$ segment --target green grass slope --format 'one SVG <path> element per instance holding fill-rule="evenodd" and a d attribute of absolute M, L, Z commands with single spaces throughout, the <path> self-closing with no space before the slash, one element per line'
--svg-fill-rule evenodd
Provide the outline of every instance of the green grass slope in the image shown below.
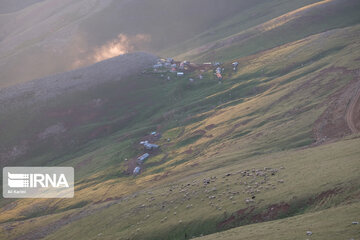
<path fill-rule="evenodd" d="M 359 13 L 360 5 L 358 1 L 352 0 L 341 1 L 339 0 L 330 0 L 328 1 L 323 1 L 305 6 L 263 23 L 251 28 L 244 29 L 233 35 L 218 41 L 215 41 L 181 54 L 178 57 L 182 59 L 190 59 L 196 61 L 214 61 L 215 59 L 230 60 L 241 56 L 245 56 L 294 41 L 301 39 L 307 36 L 333 29 L 354 25 L 360 22 Z"/>
<path fill-rule="evenodd" d="M 199 239 L 222 239 L 226 240 L 235 239 L 247 239 L 251 238 L 260 239 L 300 239 L 308 237 L 306 234 L 307 231 L 312 231 L 313 235 L 310 237 L 318 239 L 356 239 L 359 235 L 359 227 L 351 223 L 358 219 L 359 203 L 355 203 L 344 206 L 337 207 L 303 215 L 270 222 L 250 225 L 230 230 L 226 232 L 207 236 Z"/>
<path fill-rule="evenodd" d="M 9 200 L 1 199 L 0 238 L 13 239 L 184 239 L 221 231 L 238 226 L 290 217 L 291 224 L 303 216 L 309 224 L 317 217 L 322 218 L 329 212 L 339 210 L 339 218 L 349 221 L 344 215 L 350 209 L 356 209 L 359 199 L 359 135 L 351 135 L 346 125 L 339 125 L 338 131 L 344 131 L 345 138 L 331 139 L 330 143 L 323 145 L 321 139 L 316 138 L 314 125 L 321 118 L 341 96 L 359 83 L 359 41 L 360 25 L 324 32 L 237 60 L 240 64 L 237 72 L 231 71 L 231 62 L 225 62 L 224 82 L 219 85 L 211 70 L 205 71 L 203 80 L 198 78 L 199 70 L 187 73 L 183 79 L 170 75 L 172 80 L 166 80 L 167 74 L 148 71 L 128 78 L 125 83 L 105 84 L 90 91 L 58 99 L 41 108 L 44 115 L 34 114 L 29 116 L 23 108 L 13 114 L 19 114 L 12 126 L 14 143 L 21 142 L 24 132 L 15 132 L 19 125 L 30 136 L 38 136 L 41 125 L 46 127 L 59 122 L 72 127 L 69 135 L 58 134 L 49 138 L 45 145 L 37 143 L 24 156 L 17 158 L 15 163 L 34 165 L 40 164 L 74 166 L 77 177 L 75 198 L 50 200 L 40 199 Z M 145 151 L 137 144 L 155 130 L 162 133 L 161 138 L 152 140 L 161 146 L 143 165 L 141 175 L 134 177 L 130 175 L 135 158 Z M 39 124 L 39 128 L 30 129 L 26 127 L 40 120 L 49 115 L 49 122 Z M 322 232 L 326 225 L 336 223 L 330 221 L 324 225 L 316 226 L 312 230 Z M 297 228 L 300 234 L 309 230 L 307 225 L 301 225 Z M 102 107 L 97 110 L 94 99 L 102 99 Z M 76 147 L 55 149 L 69 142 Z M 346 237 L 357 233 L 352 230 L 340 235 Z M 282 221 L 270 223 L 281 226 Z M 192 83 L 187 80 L 191 77 L 196 80 Z M 341 107 L 347 109 L 346 101 Z M 330 118 L 322 121 L 334 121 Z"/>
<path fill-rule="evenodd" d="M 309 229 L 317 235 L 330 236 L 325 232 L 326 226 L 342 223 L 330 232 L 336 232 L 338 237 L 358 237 L 358 226 L 344 227 L 350 225 L 352 221 L 357 221 L 358 197 L 360 180 L 358 175 L 359 165 L 357 160 L 359 139 L 355 139 L 318 148 L 284 152 L 279 154 L 271 154 L 250 158 L 246 162 L 239 160 L 236 153 L 231 157 L 227 156 L 222 157 L 222 162 L 234 161 L 231 165 L 216 169 L 175 182 L 168 182 L 165 186 L 149 188 L 127 198 L 118 200 L 99 211 L 70 224 L 44 239 L 67 239 L 75 236 L 80 239 L 184 239 L 207 234 L 236 226 L 282 218 L 282 225 L 288 216 L 297 215 L 289 226 L 297 219 L 307 219 L 302 224 L 297 226 L 293 236 L 304 235 Z M 264 188 L 257 193 L 254 203 L 247 204 L 244 200 L 252 195 L 242 192 L 262 179 L 261 177 L 243 176 L 237 172 L 247 169 L 263 169 L 265 166 L 280 169 L 276 175 L 271 177 L 267 183 L 276 186 L 268 189 Z M 317 223 L 310 217 L 319 215 L 320 220 L 325 218 L 319 210 L 332 208 L 336 206 L 343 206 L 329 211 L 335 212 L 333 220 Z M 212 176 L 218 178 L 207 187 L 203 187 L 203 179 Z M 263 229 L 262 225 L 252 224 L 249 231 L 259 229 Z M 207 160 L 213 162 L 219 162 L 219 158 Z M 270 240 L 279 231 L 273 231 Z M 281 227 L 276 222 L 269 225 Z M 352 210 L 356 211 L 349 215 L 345 213 Z M 228 173 L 232 173 L 230 177 L 225 177 Z M 233 195 L 229 192 L 241 192 Z M 208 196 L 217 196 L 209 200 Z M 246 185 L 240 183 L 247 180 Z M 169 189 L 173 189 L 173 193 L 169 193 Z M 346 210 L 344 214 L 340 209 Z M 285 228 L 280 229 L 286 233 Z M 71 217 L 70 213 L 66 215 Z"/>

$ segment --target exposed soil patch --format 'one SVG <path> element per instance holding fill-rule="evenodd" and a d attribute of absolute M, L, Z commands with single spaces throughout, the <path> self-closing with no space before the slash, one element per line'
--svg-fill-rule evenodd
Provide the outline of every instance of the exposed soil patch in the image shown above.
<path fill-rule="evenodd" d="M 279 204 L 274 204 L 267 207 L 265 211 L 258 213 L 254 213 L 256 209 L 256 207 L 254 206 L 250 206 L 246 208 L 238 210 L 232 215 L 228 218 L 218 224 L 217 227 L 219 229 L 224 229 L 229 227 L 236 226 L 244 224 L 248 224 L 252 223 L 268 221 L 273 220 L 278 218 L 282 215 L 286 215 L 290 210 L 290 205 L 287 203 L 277 203 Z"/>
<path fill-rule="evenodd" d="M 134 158 L 129 159 L 127 163 L 127 167 L 126 174 L 130 175 L 134 173 L 133 172 L 137 165 L 137 159 L 136 157 Z"/>
<path fill-rule="evenodd" d="M 360 121 L 360 83 L 359 70 L 333 69 L 331 70 L 341 70 L 345 74 L 353 74 L 354 80 L 331 96 L 327 103 L 328 107 L 315 123 L 313 130 L 314 136 L 316 140 L 316 145 L 343 137 L 353 133 L 359 132 L 360 126 L 359 119 Z"/>
<path fill-rule="evenodd" d="M 194 151 L 191 146 L 190 148 L 183 153 L 188 154 L 192 154 Z"/>
<path fill-rule="evenodd" d="M 206 134 L 206 131 L 204 130 L 198 130 L 194 131 L 192 134 L 191 132 L 191 136 L 194 136 L 201 135 L 201 136 Z"/>
<path fill-rule="evenodd" d="M 216 125 L 214 124 L 209 124 L 211 125 L 207 125 L 205 128 L 206 130 L 210 130 L 216 127 Z"/>
<path fill-rule="evenodd" d="M 302 201 L 300 205 L 296 202 L 290 203 L 283 202 L 270 205 L 263 210 L 259 209 L 254 205 L 241 209 L 235 212 L 229 217 L 217 224 L 218 230 L 222 230 L 243 225 L 261 222 L 269 221 L 296 214 L 297 209 L 305 207 L 324 205 L 328 200 L 334 197 L 339 194 L 343 193 L 343 189 L 339 187 L 338 188 L 330 189 L 322 192 L 317 195 L 306 200 Z"/>
<path fill-rule="evenodd" d="M 251 222 L 260 222 L 272 220 L 279 218 L 281 215 L 285 215 L 289 212 L 290 208 L 290 205 L 287 203 L 278 203 L 280 204 L 275 204 L 268 207 L 266 211 L 264 213 L 260 213 L 255 215 L 251 218 Z"/>
<path fill-rule="evenodd" d="M 360 86 L 359 86 L 355 95 L 351 100 L 351 101 L 347 109 L 346 118 L 347 124 L 350 129 L 352 132 L 353 133 L 358 133 L 360 129 Z"/>
<path fill-rule="evenodd" d="M 163 174 L 159 175 L 158 175 L 154 177 L 154 180 L 157 181 L 161 180 L 167 177 L 169 177 L 167 176 L 171 173 L 168 171 Z"/>
<path fill-rule="evenodd" d="M 333 197 L 338 194 L 342 192 L 342 189 L 340 188 L 334 188 L 320 193 L 320 194 L 313 198 L 311 198 L 308 200 L 308 204 L 311 205 L 315 204 L 319 205 L 323 205 L 328 199 Z"/>

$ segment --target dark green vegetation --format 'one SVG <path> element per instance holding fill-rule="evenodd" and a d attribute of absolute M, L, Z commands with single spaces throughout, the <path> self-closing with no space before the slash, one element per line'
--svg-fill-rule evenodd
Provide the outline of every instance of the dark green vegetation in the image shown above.
<path fill-rule="evenodd" d="M 0 239 L 185 239 L 216 233 L 205 237 L 209 239 L 278 239 L 307 238 L 306 231 L 312 231 L 315 239 L 350 239 L 359 237 L 359 225 L 352 225 L 352 221 L 358 221 L 360 185 L 359 170 L 360 142 L 359 133 L 350 132 L 345 117 L 350 102 L 345 99 L 355 99 L 354 89 L 359 89 L 360 30 L 359 19 L 355 13 L 360 7 L 352 0 L 342 4 L 337 1 L 326 1 L 321 4 L 308 6 L 306 13 L 311 15 L 313 8 L 322 16 L 310 27 L 304 27 L 301 22 L 308 17 L 302 9 L 286 23 L 275 21 L 277 28 L 256 33 L 257 45 L 232 43 L 212 53 L 214 58 L 235 59 L 239 62 L 238 71 L 232 71 L 231 61 L 224 61 L 224 81 L 220 84 L 214 77 L 213 70 L 187 72 L 183 78 L 170 73 L 155 73 L 150 69 L 121 81 L 103 84 L 94 89 L 64 95 L 33 108 L 20 108 L 0 117 L 0 121 L 7 126 L 0 137 L 0 146 L 11 151 L 15 146 L 22 151 L 7 161 L 14 165 L 49 165 L 74 166 L 76 174 L 76 190 L 74 199 L 33 199 L 15 200 L 1 199 Z M 141 174 L 135 177 L 131 175 L 137 157 L 145 152 L 138 142 L 149 139 L 160 145 L 143 164 Z M 225 19 L 219 31 L 245 31 L 256 23 L 234 17 L 233 26 L 230 19 Z M 263 12 L 270 5 L 275 7 L 280 1 L 255 2 Z M 150 136 L 151 131 L 161 132 L 160 138 Z M 342 137 L 332 137 L 334 131 L 340 132 Z M 322 10 L 326 6 L 329 22 Z M 251 14 L 251 8 L 245 8 L 244 13 Z M 203 37 L 206 44 L 213 39 Z M 334 127 L 328 128 L 326 123 L 334 123 Z M 166 51 L 177 52 L 176 47 Z M 355 114 L 351 121 L 360 118 Z M 190 77 L 196 80 L 192 83 L 188 81 Z M 205 77 L 199 80 L 200 73 Z"/>

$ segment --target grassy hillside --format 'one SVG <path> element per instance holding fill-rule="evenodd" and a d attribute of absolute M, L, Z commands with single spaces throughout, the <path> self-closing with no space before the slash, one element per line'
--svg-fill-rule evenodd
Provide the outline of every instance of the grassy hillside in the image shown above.
<path fill-rule="evenodd" d="M 305 6 L 263 23 L 251 28 L 244 29 L 233 35 L 218 41 L 215 41 L 181 54 L 178 57 L 182 59 L 191 59 L 195 61 L 214 61 L 214 58 L 224 60 L 230 60 L 241 56 L 245 56 L 301 39 L 307 36 L 333 29 L 354 25 L 360 23 L 360 18 L 358 12 L 360 8 L 360 2 L 353 0 L 340 1 L 338 0 L 332 0 L 328 1 L 323 1 Z"/>
<path fill-rule="evenodd" d="M 359 236 L 359 230 L 357 225 L 352 225 L 353 219 L 358 219 L 359 205 L 358 203 L 334 208 L 285 219 L 271 222 L 250 225 L 245 227 L 238 228 L 222 233 L 211 235 L 200 239 L 222 239 L 226 240 L 231 239 L 242 239 L 255 238 L 260 239 L 284 239 L 294 238 L 299 239 L 308 237 L 305 232 L 312 230 L 314 238 L 319 239 L 350 239 Z"/>
<path fill-rule="evenodd" d="M 8 200 L 1 199 L 0 238 L 11 239 L 186 239 L 248 224 L 243 236 L 260 227 L 283 226 L 283 220 L 258 225 L 254 223 L 290 217 L 290 225 L 305 220 L 291 236 L 297 237 L 309 230 L 311 222 L 325 218 L 335 210 L 339 220 L 352 221 L 346 213 L 357 209 L 359 198 L 359 134 L 352 134 L 340 110 L 331 115 L 323 115 L 338 108 L 348 110 L 348 99 L 354 98 L 359 81 L 359 44 L 360 25 L 355 25 L 314 35 L 239 59 L 239 69 L 235 72 L 231 70 L 231 62 L 224 62 L 224 80 L 221 84 L 215 79 L 212 68 L 203 72 L 204 79 L 198 79 L 199 70 L 189 71 L 182 79 L 167 73 L 154 73 L 151 69 L 128 78 L 123 82 L 107 83 L 87 92 L 65 95 L 40 107 L 41 114 L 24 109 L 18 109 L 7 122 L 11 127 L 11 134 L 2 142 L 9 145 L 30 142 L 26 137 L 40 136 L 47 127 L 56 124 L 65 126 L 68 131 L 50 135 L 43 144 L 35 141 L 23 156 L 15 156 L 14 164 L 75 166 L 77 180 L 75 198 L 50 200 L 40 199 Z M 138 142 L 148 138 L 161 146 L 160 150 L 151 152 L 151 157 L 143 164 L 141 174 L 135 177 L 130 175 L 137 157 L 144 152 Z M 311 226 L 315 236 L 316 230 L 325 237 L 324 228 L 338 223 L 334 221 Z M 337 225 L 341 237 L 356 237 L 357 230 L 350 229 L 343 233 L 345 225 Z M 332 122 L 337 122 L 336 131 L 344 133 L 334 138 Z M 157 140 L 148 134 L 155 130 L 162 134 Z M 189 77 L 196 79 L 190 83 Z M 320 118 L 322 125 L 317 125 Z"/>
<path fill-rule="evenodd" d="M 357 160 L 359 139 L 355 139 L 314 149 L 308 149 L 300 151 L 290 151 L 279 154 L 271 154 L 250 158 L 244 161 L 234 156 L 239 156 L 239 152 L 233 152 L 233 156 L 224 156 L 220 159 L 207 159 L 213 164 L 225 163 L 222 168 L 218 168 L 199 175 L 193 175 L 183 180 L 171 181 L 160 187 L 149 188 L 127 198 L 95 204 L 96 208 L 104 208 L 64 227 L 60 230 L 49 236 L 45 239 L 66 239 L 72 236 L 82 239 L 94 239 L 99 238 L 99 233 L 101 239 L 127 238 L 136 239 L 185 239 L 203 234 L 207 234 L 240 225 L 265 221 L 296 215 L 305 214 L 294 219 L 305 219 L 309 221 L 303 222 L 291 236 L 304 235 L 309 229 L 317 235 L 323 234 L 326 226 L 346 221 L 332 231 L 341 237 L 357 237 L 359 227 L 355 226 L 346 231 L 351 222 L 357 220 L 356 212 L 348 216 L 340 211 L 332 210 L 336 214 L 331 222 L 312 224 L 310 216 L 322 214 L 317 211 L 345 204 L 342 208 L 348 212 L 358 208 L 359 178 L 356 173 L 360 170 Z M 244 176 L 239 171 L 250 169 L 263 170 L 265 166 L 280 169 L 276 175 L 271 177 L 263 188 L 259 190 L 253 203 L 247 204 L 244 199 L 251 198 L 251 194 L 247 194 L 248 186 L 255 187 L 255 182 L 260 181 L 262 177 Z M 207 187 L 203 187 L 203 178 L 216 177 Z M 143 180 L 137 179 L 134 183 L 140 184 Z M 187 167 L 187 171 L 195 172 L 191 168 Z M 116 191 L 115 185 L 109 192 Z M 264 187 L 270 183 L 269 190 Z M 210 200 L 208 196 L 217 196 Z M 233 175 L 225 177 L 229 172 Z M 244 180 L 249 183 L 243 185 Z M 67 214 L 71 220 L 71 213 Z M 257 228 L 251 227 L 255 232 Z M 261 224 L 258 229 L 263 229 Z M 322 169 L 320 174 L 318 168 Z M 111 184 L 116 185 L 116 181 Z"/>

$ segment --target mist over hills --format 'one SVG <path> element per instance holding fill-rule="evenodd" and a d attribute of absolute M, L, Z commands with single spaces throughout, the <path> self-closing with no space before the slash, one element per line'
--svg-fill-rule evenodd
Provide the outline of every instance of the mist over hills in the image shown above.
<path fill-rule="evenodd" d="M 149 1 L 141 0 L 121 0 L 117 1 L 105 0 L 83 0 L 79 1 L 67 0 L 46 0 L 30 5 L 31 2 L 17 2 L 11 3 L 19 7 L 18 11 L 0 15 L 0 87 L 8 86 L 16 83 L 30 80 L 92 64 L 107 57 L 113 57 L 123 53 L 142 50 L 151 52 L 157 55 L 175 56 L 193 48 L 198 47 L 208 42 L 224 38 L 249 27 L 258 25 L 282 14 L 318 0 L 304 1 L 278 0 L 269 2 L 259 1 L 240 1 L 230 0 L 222 1 L 204 0 L 192 1 L 188 0 L 182 1 L 172 0 L 168 1 L 158 0 Z"/>
<path fill-rule="evenodd" d="M 10 1 L 4 0 L 0 0 L 0 14 L 4 14 L 18 11 L 22 9 L 35 3 L 43 1 L 44 0 L 14 0 Z"/>

